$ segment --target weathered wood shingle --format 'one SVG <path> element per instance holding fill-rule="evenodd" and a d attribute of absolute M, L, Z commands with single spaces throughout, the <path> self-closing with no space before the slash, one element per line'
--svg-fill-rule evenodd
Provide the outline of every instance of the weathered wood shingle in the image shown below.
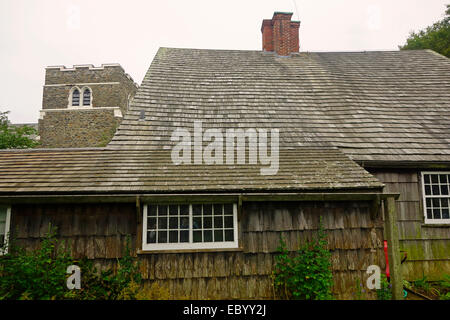
<path fill-rule="evenodd" d="M 305 147 L 289 150 L 284 150 L 280 155 L 279 169 L 276 175 L 264 176 L 260 174 L 261 165 L 174 165 L 167 150 L 151 151 L 136 150 L 86 149 L 46 150 L 40 149 L 21 151 L 0 151 L 0 193 L 94 193 L 116 192 L 127 193 L 148 192 L 152 193 L 165 192 L 205 192 L 284 190 L 324 190 L 347 189 L 379 189 L 382 185 L 379 181 L 335 148 Z"/>
<path fill-rule="evenodd" d="M 450 161 L 450 60 L 429 50 L 380 52 L 300 53 L 287 58 L 258 51 L 208 50 L 161 48 L 154 59 L 128 113 L 125 117 L 110 145 L 115 148 L 155 149 L 170 145 L 170 135 L 177 126 L 191 128 L 193 120 L 202 120 L 204 128 L 280 128 L 281 148 L 315 145 L 332 145 L 338 147 L 353 159 L 361 161 L 379 160 L 388 161 Z M 138 121 L 141 111 L 145 111 L 146 121 Z"/>

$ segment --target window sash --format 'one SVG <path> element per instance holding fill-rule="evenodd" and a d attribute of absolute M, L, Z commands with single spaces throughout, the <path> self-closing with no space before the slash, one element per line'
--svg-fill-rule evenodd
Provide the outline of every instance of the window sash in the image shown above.
<path fill-rule="evenodd" d="M 193 235 L 194 230 L 193 225 L 193 204 L 188 204 L 189 208 L 189 242 L 175 243 L 147 243 L 148 207 L 155 204 L 146 204 L 143 208 L 142 241 L 142 250 L 154 251 L 159 250 L 178 250 L 201 249 L 215 249 L 238 248 L 238 232 L 237 209 L 237 204 L 233 203 L 233 208 L 233 241 L 211 242 L 193 242 Z M 156 204 L 157 205 L 178 205 L 178 213 L 180 204 Z M 202 208 L 210 203 L 202 203 Z M 204 231 L 203 227 L 198 230 Z M 179 225 L 178 228 L 173 230 L 180 230 Z M 167 229 L 170 230 L 168 224 Z M 215 230 L 212 227 L 211 230 Z M 224 231 L 227 228 L 223 228 Z M 221 215 L 223 218 L 224 214 Z M 157 219 L 156 223 L 158 223 Z"/>
<path fill-rule="evenodd" d="M 442 209 L 444 208 L 450 210 L 450 194 L 446 195 L 441 195 L 443 194 L 436 195 L 432 194 L 428 195 L 426 193 L 426 185 L 431 187 L 431 193 L 433 193 L 432 186 L 437 184 L 439 187 L 439 192 L 441 193 L 441 185 L 447 185 L 447 188 L 450 188 L 450 172 L 436 171 L 430 171 L 426 172 L 421 172 L 422 194 L 423 209 L 424 219 L 425 224 L 450 224 L 450 218 L 442 218 Z M 431 203 L 431 207 L 427 207 L 427 199 L 436 199 L 441 198 L 447 199 L 448 203 L 448 207 L 442 207 L 439 203 L 439 207 L 434 207 L 432 200 Z M 433 184 L 431 176 L 430 177 L 430 183 L 425 183 L 425 176 L 428 175 L 438 175 L 438 182 Z M 447 175 L 447 183 L 441 183 L 439 175 Z M 440 218 L 434 218 L 434 209 L 439 209 Z M 433 210 L 431 211 L 432 218 L 428 218 L 427 209 Z"/>
<path fill-rule="evenodd" d="M 72 94 L 72 106 L 79 106 L 80 104 L 80 93 L 78 89 L 75 89 Z"/>
<path fill-rule="evenodd" d="M 83 93 L 83 106 L 87 106 L 91 105 L 91 91 L 89 89 L 85 89 Z"/>

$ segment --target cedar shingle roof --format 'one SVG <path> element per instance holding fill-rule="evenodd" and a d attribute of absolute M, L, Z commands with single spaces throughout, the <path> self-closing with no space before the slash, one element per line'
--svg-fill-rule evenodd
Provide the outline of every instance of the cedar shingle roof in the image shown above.
<path fill-rule="evenodd" d="M 346 156 L 359 161 L 381 160 L 402 161 L 450 161 L 450 60 L 428 50 L 419 51 L 341 53 L 302 53 L 285 58 L 258 51 L 176 49 L 160 48 L 115 136 L 107 148 L 50 150 L 0 151 L 0 193 L 23 193 L 184 192 L 198 192 L 366 189 L 379 188 L 383 185 Z M 192 131 L 194 120 L 203 121 L 203 129 L 252 128 L 280 128 L 280 162 L 278 174 L 271 176 L 260 175 L 261 165 L 183 165 L 175 166 L 170 160 L 170 151 L 175 142 L 170 141 L 171 134 L 177 128 L 184 127 Z M 144 110 L 146 119 L 138 120 Z"/>
<path fill-rule="evenodd" d="M 354 160 L 364 161 L 377 160 L 400 161 L 450 161 L 450 60 L 429 50 L 380 52 L 300 53 L 287 58 L 259 51 L 208 50 L 161 48 L 154 59 L 130 108 L 109 146 L 115 148 L 153 149 L 166 148 L 171 145 L 170 136 L 174 128 L 183 126 L 191 129 L 193 120 L 202 120 L 204 127 L 280 128 L 281 148 L 316 145 L 332 145 L 338 147 Z M 141 110 L 145 111 L 146 121 L 138 121 Z"/>
<path fill-rule="evenodd" d="M 176 192 L 206 192 L 282 190 L 320 190 L 353 189 L 378 189 L 383 185 L 375 178 L 336 149 L 325 149 L 318 147 L 310 147 L 284 151 L 280 156 L 280 164 L 278 174 L 271 176 L 261 176 L 260 166 L 250 165 L 173 165 L 170 158 L 170 152 L 163 151 L 115 150 L 97 148 L 85 149 L 46 149 L 0 151 L 0 193 L 93 193 L 120 192 L 135 193 L 144 192 L 153 193 Z"/>

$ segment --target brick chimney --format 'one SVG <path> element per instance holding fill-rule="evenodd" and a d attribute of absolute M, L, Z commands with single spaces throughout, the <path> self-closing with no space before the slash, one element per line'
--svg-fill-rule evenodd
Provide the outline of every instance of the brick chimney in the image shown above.
<path fill-rule="evenodd" d="M 294 52 L 299 52 L 299 33 L 300 21 L 291 21 L 292 13 L 282 12 L 275 12 L 271 20 L 267 19 L 264 19 L 261 27 L 262 37 L 262 51 L 275 52 L 280 56 L 287 56 Z"/>

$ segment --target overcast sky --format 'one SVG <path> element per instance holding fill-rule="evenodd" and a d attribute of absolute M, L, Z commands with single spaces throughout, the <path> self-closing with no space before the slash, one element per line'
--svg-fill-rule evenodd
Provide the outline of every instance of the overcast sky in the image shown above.
<path fill-rule="evenodd" d="M 0 111 L 10 110 L 10 120 L 14 123 L 28 123 L 37 122 L 39 111 L 42 107 L 42 87 L 44 83 L 45 67 L 51 65 L 93 64 L 97 66 L 103 63 L 120 63 L 139 85 L 158 48 L 162 46 L 170 47 L 261 50 L 261 21 L 272 17 L 274 11 L 294 11 L 293 19 L 301 21 L 300 34 L 300 51 L 340 51 L 397 50 L 397 46 L 404 43 L 410 31 L 421 29 L 444 17 L 446 0 L 237 0 L 168 0 L 160 1 L 66 0 L 0 0 Z"/>

